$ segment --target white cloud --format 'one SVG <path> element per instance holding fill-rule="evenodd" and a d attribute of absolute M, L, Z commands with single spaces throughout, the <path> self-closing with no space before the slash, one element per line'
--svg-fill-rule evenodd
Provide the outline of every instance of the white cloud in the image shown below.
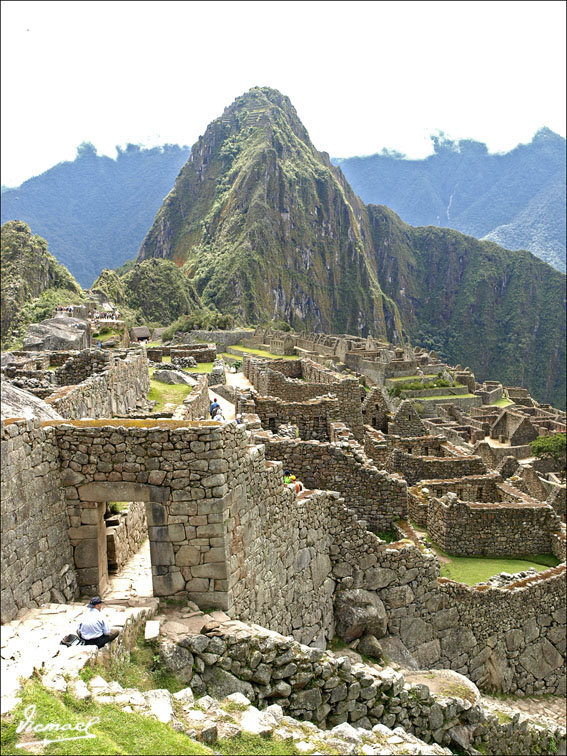
<path fill-rule="evenodd" d="M 290 97 L 317 147 L 336 156 L 373 153 L 386 146 L 419 157 L 429 152 L 429 134 L 439 129 L 456 138 L 472 137 L 487 143 L 492 150 L 504 150 L 529 139 L 543 124 L 565 136 L 565 5 L 561 2 L 153 2 L 8 2 L 2 3 L 2 182 L 12 186 L 64 159 L 73 159 L 77 144 L 88 139 L 106 154 L 114 154 L 114 145 L 129 142 L 191 144 L 234 98 L 256 84 L 275 87 Z"/>

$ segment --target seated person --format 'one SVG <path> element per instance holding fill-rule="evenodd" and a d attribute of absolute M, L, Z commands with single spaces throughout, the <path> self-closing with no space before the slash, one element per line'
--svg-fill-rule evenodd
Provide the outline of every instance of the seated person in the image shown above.
<path fill-rule="evenodd" d="M 293 490 L 295 490 L 296 494 L 298 494 L 305 489 L 302 483 L 296 479 L 296 476 L 292 475 L 291 477 L 291 481 L 292 485 L 289 487 Z"/>
<path fill-rule="evenodd" d="M 214 413 L 213 418 L 212 416 L 213 421 L 220 422 L 226 422 L 224 416 L 220 407 L 219 406 Z"/>
<path fill-rule="evenodd" d="M 289 470 L 285 470 L 284 473 L 284 485 L 288 485 L 292 482 L 291 477 L 291 473 Z"/>
<path fill-rule="evenodd" d="M 118 635 L 119 631 L 112 631 L 106 619 L 102 613 L 102 609 L 103 601 L 98 595 L 90 599 L 88 606 L 88 611 L 84 614 L 78 627 L 77 634 L 84 641 L 85 645 L 96 645 L 99 649 L 108 643 L 114 640 Z"/>

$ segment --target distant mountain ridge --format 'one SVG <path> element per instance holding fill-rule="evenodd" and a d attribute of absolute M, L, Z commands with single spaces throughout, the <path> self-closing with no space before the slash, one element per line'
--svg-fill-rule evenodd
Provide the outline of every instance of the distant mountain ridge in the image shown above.
<path fill-rule="evenodd" d="M 537 132 L 529 144 L 522 144 L 503 154 L 489 153 L 485 144 L 471 140 L 452 141 L 442 136 L 433 138 L 434 153 L 423 160 L 410 160 L 397 153 L 384 152 L 376 155 L 333 160 L 341 169 L 356 193 L 366 202 L 390 207 L 405 221 L 414 226 L 435 226 L 452 228 L 480 239 L 487 239 L 513 250 L 526 249 L 564 273 L 566 266 L 566 139 L 546 128 Z"/>
<path fill-rule="evenodd" d="M 47 239 L 51 253 L 65 265 L 83 287 L 88 288 L 104 268 L 114 268 L 134 257 L 164 198 L 171 188 L 179 170 L 188 158 L 189 148 L 175 145 L 144 149 L 132 144 L 118 150 L 116 159 L 98 155 L 92 144 L 84 143 L 78 149 L 76 160 L 60 163 L 39 176 L 30 179 L 17 188 L 4 188 L 2 192 L 1 215 L 2 224 L 12 219 L 26 222 L 34 232 Z"/>

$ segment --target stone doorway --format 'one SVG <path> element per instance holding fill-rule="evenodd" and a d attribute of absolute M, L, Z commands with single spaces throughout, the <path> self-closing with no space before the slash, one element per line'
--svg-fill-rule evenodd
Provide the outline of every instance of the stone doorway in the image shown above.
<path fill-rule="evenodd" d="M 81 593 L 87 595 L 104 595 L 109 589 L 109 575 L 116 574 L 134 554 L 121 552 L 120 540 L 124 541 L 125 533 L 119 531 L 126 529 L 119 512 L 119 507 L 112 507 L 111 503 L 129 503 L 129 508 L 135 509 L 138 534 L 134 539 L 141 544 L 151 533 L 148 522 L 153 524 L 153 509 L 169 498 L 169 489 L 154 486 L 124 482 L 95 482 L 78 487 L 81 526 L 70 528 L 69 533 L 74 552 L 74 557 L 78 583 Z M 115 541 L 109 550 L 109 535 Z"/>

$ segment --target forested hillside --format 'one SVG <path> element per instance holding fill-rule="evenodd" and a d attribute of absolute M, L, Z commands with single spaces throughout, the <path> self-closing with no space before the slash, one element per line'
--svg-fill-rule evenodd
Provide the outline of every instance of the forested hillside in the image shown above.
<path fill-rule="evenodd" d="M 79 147 L 75 161 L 60 163 L 44 173 L 25 182 L 18 188 L 5 190 L 2 194 L 2 223 L 11 220 L 24 220 L 35 233 L 48 239 L 51 253 L 67 267 L 83 287 L 88 288 L 105 267 L 114 268 L 134 257 L 164 198 L 171 188 L 180 169 L 187 159 L 190 149 L 173 144 L 146 150 L 130 144 L 123 150 L 117 149 L 117 159 L 98 155 L 93 145 L 85 143 Z"/>
<path fill-rule="evenodd" d="M 523 144 L 504 154 L 490 154 L 485 144 L 470 140 L 452 141 L 443 137 L 433 138 L 434 153 L 423 160 L 409 160 L 396 153 L 385 152 L 370 156 L 334 160 L 341 168 L 356 193 L 367 203 L 390 206 L 406 222 L 415 226 L 433 225 L 453 228 L 475 237 L 494 241 L 509 249 L 526 249 L 559 270 L 565 271 L 566 205 L 566 140 L 545 127 L 537 133 L 530 144 Z"/>

